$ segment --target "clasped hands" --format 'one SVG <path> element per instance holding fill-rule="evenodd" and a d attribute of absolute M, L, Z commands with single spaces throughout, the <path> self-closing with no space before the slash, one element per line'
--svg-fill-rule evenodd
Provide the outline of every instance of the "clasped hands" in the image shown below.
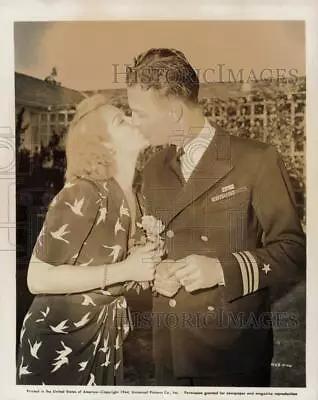
<path fill-rule="evenodd" d="M 168 297 L 174 296 L 182 286 L 184 287 L 187 292 L 193 292 L 197 290 L 209 288 L 219 284 L 224 284 L 224 279 L 222 267 L 218 259 L 194 254 L 176 261 L 172 260 L 164 260 L 156 266 L 154 285 L 156 292 Z"/>

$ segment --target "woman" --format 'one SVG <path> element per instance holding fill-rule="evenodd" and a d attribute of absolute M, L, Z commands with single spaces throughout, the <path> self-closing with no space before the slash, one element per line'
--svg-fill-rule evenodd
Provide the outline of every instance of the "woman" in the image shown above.
<path fill-rule="evenodd" d="M 52 201 L 34 249 L 28 272 L 28 285 L 31 292 L 36 295 L 23 323 L 21 331 L 17 370 L 17 384 L 118 385 L 123 384 L 123 359 L 122 344 L 130 329 L 129 311 L 124 296 L 124 283 L 128 281 L 144 282 L 153 279 L 155 266 L 160 261 L 154 245 L 150 244 L 137 248 L 128 256 L 128 243 L 135 230 L 135 206 L 132 184 L 137 156 L 146 143 L 130 125 L 121 110 L 106 104 L 104 96 L 96 95 L 81 102 L 69 130 L 66 149 L 67 166 L 65 186 Z"/>

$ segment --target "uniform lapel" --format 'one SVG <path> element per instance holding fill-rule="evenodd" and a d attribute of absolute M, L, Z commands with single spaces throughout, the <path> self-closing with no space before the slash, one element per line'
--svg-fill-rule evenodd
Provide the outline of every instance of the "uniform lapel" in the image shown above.
<path fill-rule="evenodd" d="M 177 146 L 171 146 L 170 148 L 170 152 L 168 158 L 168 164 L 170 168 L 178 179 L 181 185 L 184 185 L 186 182 L 183 175 L 181 167 L 181 163 L 180 160 L 177 160 L 176 147 Z"/>
<path fill-rule="evenodd" d="M 175 146 L 169 146 L 164 162 L 164 165 L 158 165 L 158 171 L 161 178 L 157 183 L 157 187 L 161 187 L 158 200 L 156 204 L 155 214 L 159 214 L 159 218 L 163 221 L 165 220 L 167 215 L 170 211 L 171 205 L 179 195 L 182 190 L 183 186 L 185 182 L 181 169 L 181 164 L 176 159 L 176 150 Z"/>
<path fill-rule="evenodd" d="M 205 152 L 202 157 L 187 183 L 183 186 L 177 195 L 170 204 L 169 209 L 161 216 L 166 226 L 178 214 L 185 208 L 217 183 L 221 179 L 230 172 L 233 167 L 232 165 L 230 143 L 230 135 L 217 126 L 214 137 L 214 138 Z"/>
<path fill-rule="evenodd" d="M 146 179 L 140 187 L 137 193 L 137 197 L 139 202 L 141 213 L 145 212 L 155 216 L 165 222 L 165 217 L 170 210 L 172 204 L 179 194 L 182 189 L 181 176 L 181 170 L 178 170 L 178 166 L 174 164 L 173 158 L 175 158 L 176 151 L 174 146 L 169 146 L 154 156 L 152 160 L 145 168 Z M 142 185 L 144 189 L 140 189 Z"/>

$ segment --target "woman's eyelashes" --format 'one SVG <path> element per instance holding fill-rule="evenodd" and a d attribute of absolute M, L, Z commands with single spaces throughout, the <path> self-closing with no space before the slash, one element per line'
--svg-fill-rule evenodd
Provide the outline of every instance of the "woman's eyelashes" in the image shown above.
<path fill-rule="evenodd" d="M 127 116 L 124 114 L 118 114 L 113 118 L 112 122 L 112 126 L 117 127 L 126 127 L 132 129 L 133 125 L 132 122 L 131 117 Z"/>
<path fill-rule="evenodd" d="M 115 126 L 116 125 L 120 125 L 121 121 L 122 121 L 122 117 L 118 115 L 114 118 L 113 122 Z"/>
<path fill-rule="evenodd" d="M 123 119 L 122 115 L 120 114 L 116 114 L 118 115 L 115 115 L 112 121 L 112 124 L 116 126 L 121 124 Z"/>
<path fill-rule="evenodd" d="M 124 116 L 121 115 L 117 117 L 116 120 L 116 124 L 119 126 L 125 124 L 129 125 L 130 124 L 129 119 Z"/>

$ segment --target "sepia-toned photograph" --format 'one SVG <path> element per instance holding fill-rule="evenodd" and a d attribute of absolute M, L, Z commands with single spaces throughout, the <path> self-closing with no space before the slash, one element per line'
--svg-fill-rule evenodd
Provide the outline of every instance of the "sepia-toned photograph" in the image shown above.
<path fill-rule="evenodd" d="M 14 26 L 14 76 L 16 147 L 16 385 L 211 387 L 306 388 L 306 60 L 305 22 L 289 20 L 236 21 L 190 20 L 70 21 L 15 21 Z"/>

